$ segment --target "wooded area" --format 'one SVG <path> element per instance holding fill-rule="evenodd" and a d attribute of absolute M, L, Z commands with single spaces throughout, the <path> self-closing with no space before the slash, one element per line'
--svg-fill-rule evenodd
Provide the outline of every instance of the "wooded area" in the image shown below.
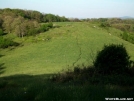
<path fill-rule="evenodd" d="M 56 16 L 52 14 L 43 14 L 37 11 L 28 10 L 14 9 L 7 8 L 5 9 L 0 9 L 0 34 L 5 33 L 14 33 L 18 36 L 21 37 L 31 35 L 36 35 L 34 34 L 39 33 L 47 30 L 50 29 L 45 27 L 50 27 L 50 28 L 52 27 L 52 23 L 50 24 L 42 25 L 39 23 L 55 22 L 61 22 L 68 21 L 68 19 L 64 17 Z M 43 28 L 44 26 L 44 30 Z"/>

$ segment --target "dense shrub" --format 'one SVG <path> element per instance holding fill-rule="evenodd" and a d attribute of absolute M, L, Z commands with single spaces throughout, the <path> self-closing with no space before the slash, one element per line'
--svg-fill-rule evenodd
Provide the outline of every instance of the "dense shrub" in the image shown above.
<path fill-rule="evenodd" d="M 20 44 L 13 41 L 10 39 L 6 39 L 1 36 L 0 37 L 0 48 L 8 48 L 10 46 L 18 46 Z"/>
<path fill-rule="evenodd" d="M 29 28 L 28 35 L 28 36 L 35 35 L 38 33 L 38 30 L 34 28 L 30 29 Z"/>
<path fill-rule="evenodd" d="M 127 70 L 130 65 L 130 60 L 129 60 L 130 58 L 124 46 L 122 45 L 116 45 L 113 44 L 109 45 L 104 46 L 104 48 L 100 51 L 98 53 L 95 60 L 94 65 L 96 69 L 103 73 L 108 74 L 106 73 L 111 73 L 115 72 L 117 73 L 121 73 Z"/>
<path fill-rule="evenodd" d="M 100 25 L 100 27 L 110 27 L 110 24 L 106 22 L 102 22 Z"/>
<path fill-rule="evenodd" d="M 39 33 L 47 31 L 54 26 L 53 25 L 52 23 L 45 23 L 47 24 L 43 24 L 39 27 L 41 28 L 38 28 L 38 31 Z"/>
<path fill-rule="evenodd" d="M 1 28 L 0 30 L 0 36 L 4 35 L 3 34 L 3 30 Z"/>
<path fill-rule="evenodd" d="M 50 28 L 54 27 L 53 26 L 53 23 L 51 22 L 46 25 Z"/>
<path fill-rule="evenodd" d="M 125 32 L 121 35 L 122 39 L 123 39 L 134 44 L 134 34 L 130 34 L 126 32 Z"/>

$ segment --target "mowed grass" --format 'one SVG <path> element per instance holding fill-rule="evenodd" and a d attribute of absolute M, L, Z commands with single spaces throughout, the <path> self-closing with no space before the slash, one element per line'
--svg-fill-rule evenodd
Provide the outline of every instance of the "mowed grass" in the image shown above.
<path fill-rule="evenodd" d="M 60 26 L 60 27 L 49 30 L 49 31 L 36 36 L 22 39 L 18 39 L 16 38 L 15 40 L 23 42 L 24 46 L 21 46 L 14 49 L 9 49 L 1 50 L 1 55 L 3 55 L 0 59 L 0 63 L 4 65 L 1 65 L 4 67 L 3 72 L 0 76 L 6 76 L 18 74 L 28 74 L 32 75 L 43 74 L 52 74 L 60 72 L 64 70 L 71 69 L 73 68 L 73 65 L 82 65 L 80 64 L 88 65 L 92 65 L 92 62 L 96 55 L 97 51 L 101 49 L 104 45 L 105 44 L 109 44 L 113 43 L 118 44 L 124 44 L 129 54 L 134 61 L 134 45 L 121 39 L 115 35 L 115 33 L 120 34 L 119 31 L 114 29 L 114 33 L 113 34 L 111 29 L 111 35 L 104 29 L 102 29 L 98 27 L 94 28 L 92 24 L 88 23 L 80 22 L 82 23 L 75 23 L 69 22 L 67 23 L 57 23 L 53 24 L 56 26 Z"/>

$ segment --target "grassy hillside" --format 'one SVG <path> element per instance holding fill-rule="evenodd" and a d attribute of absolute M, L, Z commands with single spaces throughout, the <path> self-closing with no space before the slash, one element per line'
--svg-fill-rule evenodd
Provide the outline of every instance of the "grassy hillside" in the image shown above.
<path fill-rule="evenodd" d="M 111 27 L 108 31 L 104 29 L 97 27 L 97 24 L 93 24 L 81 22 L 78 23 L 74 22 L 65 23 L 54 23 L 55 28 L 52 29 L 44 33 L 38 34 L 40 35 L 21 38 L 17 38 L 11 34 L 4 36 L 12 39 L 17 42 L 21 43 L 21 45 L 17 47 L 10 47 L 7 49 L 1 49 L 0 52 L 0 97 L 1 101 L 60 101 L 104 101 L 106 97 L 115 98 L 132 98 L 134 93 L 134 86 L 124 86 L 111 84 L 107 84 L 108 81 L 111 80 L 111 82 L 116 82 L 120 84 L 133 84 L 133 79 L 126 76 L 120 76 L 115 75 L 110 77 L 101 76 L 93 78 L 91 78 L 91 81 L 101 81 L 91 85 L 88 81 L 83 83 L 83 79 L 81 82 L 76 82 L 70 81 L 65 83 L 57 82 L 53 82 L 48 78 L 53 78 L 54 74 L 71 69 L 75 66 L 84 64 L 85 65 L 92 65 L 92 62 L 96 55 L 97 51 L 101 49 L 106 44 L 114 43 L 117 44 L 124 44 L 130 56 L 134 61 L 134 45 L 126 41 L 122 40 L 119 36 L 122 32 Z"/>
<path fill-rule="evenodd" d="M 12 49 L 7 49 L 1 50 L 0 54 L 2 55 L 0 59 L 0 63 L 4 65 L 1 65 L 4 67 L 2 71 L 1 76 L 7 76 L 17 74 L 28 74 L 32 75 L 41 74 L 51 74 L 59 72 L 63 70 L 71 69 L 74 66 L 83 64 L 86 65 L 92 65 L 92 61 L 95 56 L 96 52 L 102 48 L 104 44 L 116 43 L 117 44 L 124 44 L 128 52 L 133 60 L 134 60 L 134 52 L 133 54 L 134 49 L 134 45 L 121 39 L 117 37 L 121 32 L 121 31 L 111 28 L 108 33 L 108 31 L 100 28 L 95 25 L 88 23 L 81 22 L 81 23 L 66 22 L 64 23 L 54 23 L 55 26 L 60 26 L 47 31 L 49 32 L 41 33 L 41 34 L 34 37 L 22 38 L 23 39 L 18 38 L 14 38 L 14 40 L 18 42 L 22 42 L 22 46 Z M 8 36 L 6 37 L 10 37 L 12 36 Z"/>

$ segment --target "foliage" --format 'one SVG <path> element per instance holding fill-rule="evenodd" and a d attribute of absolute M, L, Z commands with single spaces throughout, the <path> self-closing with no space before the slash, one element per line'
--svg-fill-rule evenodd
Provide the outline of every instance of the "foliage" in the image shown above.
<path fill-rule="evenodd" d="M 102 22 L 100 25 L 100 27 L 110 27 L 110 24 L 106 22 Z"/>
<path fill-rule="evenodd" d="M 10 46 L 17 46 L 20 45 L 16 42 L 14 42 L 10 39 L 6 39 L 1 36 L 0 37 L 0 48 L 8 48 Z"/>
<path fill-rule="evenodd" d="M 47 24 L 48 28 L 53 28 L 53 24 L 54 23 L 50 22 Z"/>
<path fill-rule="evenodd" d="M 122 31 L 129 32 L 130 33 L 134 33 L 134 25 L 130 23 L 129 24 L 125 23 L 117 23 L 112 25 L 113 27 Z"/>
<path fill-rule="evenodd" d="M 2 28 L 2 30 L 6 33 L 14 33 L 19 37 L 29 36 L 38 34 L 42 32 L 44 32 L 48 30 L 53 27 L 52 21 L 53 22 L 62 22 L 69 21 L 68 19 L 63 16 L 64 17 L 61 17 L 57 15 L 58 16 L 51 14 L 43 14 L 37 11 L 28 10 L 16 9 L 4 8 L 6 9 L 1 9 L 0 12 L 0 28 Z M 40 23 L 44 23 L 45 22 L 50 22 L 42 25 L 40 25 Z"/>
<path fill-rule="evenodd" d="M 0 28 L 2 28 L 3 21 L 1 17 L 0 18 Z"/>
<path fill-rule="evenodd" d="M 28 30 L 27 36 L 32 36 L 37 34 L 38 32 L 38 30 L 34 28 L 32 28 Z"/>
<path fill-rule="evenodd" d="M 3 34 L 3 30 L 1 28 L 0 30 L 0 36 L 4 35 Z"/>
<path fill-rule="evenodd" d="M 42 32 L 48 31 L 49 29 L 53 27 L 53 25 L 50 21 L 50 23 L 46 23 L 41 25 L 38 29 L 37 32 L 41 33 Z"/>
<path fill-rule="evenodd" d="M 100 51 L 98 53 L 95 60 L 94 64 L 95 68 L 102 72 L 108 74 L 106 73 L 111 73 L 116 72 L 121 73 L 128 69 L 128 68 L 130 65 L 130 60 L 129 60 L 130 58 L 124 46 L 122 45 L 118 45 L 112 44 L 110 45 L 105 45 L 103 49 Z"/>
<path fill-rule="evenodd" d="M 134 35 L 132 34 L 126 33 L 128 32 L 123 32 L 122 36 L 121 34 L 122 39 L 123 39 L 134 44 Z"/>
<path fill-rule="evenodd" d="M 39 33 L 47 31 L 48 29 L 53 27 L 53 24 L 52 23 L 48 23 L 41 25 L 36 21 L 32 21 L 22 18 L 24 17 L 19 16 L 15 18 L 14 18 L 11 16 L 6 16 L 6 18 L 4 20 L 3 27 L 5 31 L 5 32 L 10 33 L 15 33 L 18 37 L 22 37 L 23 38 L 25 36 L 29 36 L 39 34 Z"/>
<path fill-rule="evenodd" d="M 72 22 L 81 22 L 81 20 L 77 18 L 70 18 L 69 21 Z"/>
<path fill-rule="evenodd" d="M 64 17 L 57 16 L 59 15 L 49 14 L 45 14 L 41 13 L 38 11 L 32 10 L 28 10 L 16 9 L 4 8 L 6 9 L 1 9 L 1 13 L 4 17 L 5 15 L 8 16 L 6 15 L 10 16 L 9 15 L 13 17 L 21 16 L 22 17 L 29 20 L 35 20 L 40 23 L 41 22 L 61 22 L 70 21 L 68 19 L 63 16 Z"/>
<path fill-rule="evenodd" d="M 51 14 L 45 14 L 44 17 L 44 22 L 65 22 L 70 21 L 68 19 L 63 16 L 64 17 L 61 17 L 57 15 L 58 16 Z"/>

